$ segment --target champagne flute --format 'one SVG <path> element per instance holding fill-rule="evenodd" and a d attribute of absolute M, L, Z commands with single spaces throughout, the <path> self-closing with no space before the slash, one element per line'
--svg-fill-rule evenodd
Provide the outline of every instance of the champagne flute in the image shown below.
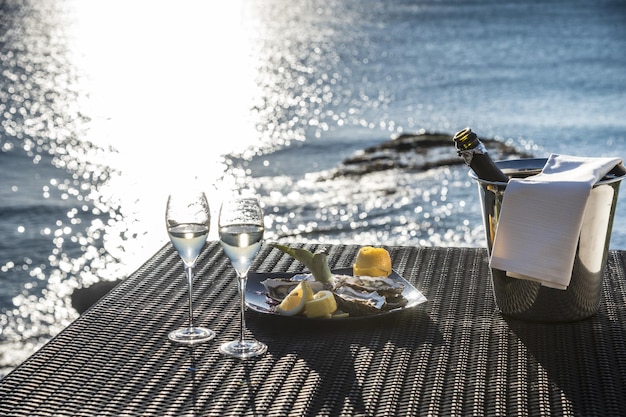
<path fill-rule="evenodd" d="M 166 227 L 171 241 L 183 261 L 188 284 L 189 298 L 189 319 L 188 327 L 178 329 L 169 333 L 168 337 L 171 341 L 189 345 L 209 341 L 215 337 L 215 333 L 210 329 L 194 326 L 193 319 L 193 289 L 194 269 L 199 255 L 206 241 L 210 225 L 210 212 L 208 202 L 203 192 L 188 194 L 171 194 L 168 198 L 166 210 Z"/>
<path fill-rule="evenodd" d="M 242 359 L 258 356 L 266 352 L 267 346 L 263 343 L 253 339 L 246 339 L 245 310 L 245 290 L 247 279 L 247 274 L 253 259 L 260 249 L 264 231 L 263 213 L 257 198 L 238 197 L 223 203 L 220 210 L 219 221 L 219 234 L 221 244 L 237 274 L 238 282 L 238 290 L 240 297 L 240 335 L 239 339 L 222 344 L 219 348 L 221 353 Z"/>

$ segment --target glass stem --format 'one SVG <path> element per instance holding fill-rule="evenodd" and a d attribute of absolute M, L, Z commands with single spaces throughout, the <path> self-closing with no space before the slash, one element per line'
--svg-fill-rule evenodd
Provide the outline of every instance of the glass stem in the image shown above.
<path fill-rule="evenodd" d="M 192 266 L 185 266 L 186 277 L 188 281 L 189 301 L 189 324 L 188 328 L 191 330 L 194 326 L 193 323 L 193 300 L 192 296 L 193 292 L 193 279 L 194 275 Z"/>
<path fill-rule="evenodd" d="M 240 312 L 241 316 L 240 337 L 240 341 L 243 343 L 245 340 L 245 332 L 246 328 L 245 317 L 245 290 L 247 278 L 247 274 L 239 275 L 238 273 L 238 289 L 240 296 Z"/>

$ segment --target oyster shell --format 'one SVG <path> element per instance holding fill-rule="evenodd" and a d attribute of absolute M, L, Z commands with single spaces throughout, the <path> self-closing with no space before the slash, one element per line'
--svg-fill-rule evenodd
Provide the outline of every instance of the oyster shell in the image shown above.
<path fill-rule="evenodd" d="M 401 294 L 404 289 L 404 285 L 401 283 L 386 277 L 351 276 L 347 275 L 340 275 L 335 277 L 335 288 L 349 287 L 358 291 L 370 293 L 375 292 L 386 297 L 389 296 L 389 297 Z"/>
<path fill-rule="evenodd" d="M 339 308 L 349 313 L 353 316 L 359 316 L 378 313 L 400 307 L 408 302 L 402 294 L 405 285 L 386 277 L 353 276 L 347 275 L 339 275 L 335 277 L 335 290 L 334 290 Z"/>
<path fill-rule="evenodd" d="M 290 278 L 269 278 L 261 282 L 261 283 L 265 288 L 268 297 L 279 302 L 283 300 L 299 283 L 301 281 L 305 280 L 309 282 L 314 293 L 325 289 L 325 284 L 315 280 L 311 274 L 299 274 L 301 275 L 296 275 Z"/>
<path fill-rule="evenodd" d="M 373 314 L 380 312 L 386 303 L 385 297 L 376 292 L 362 292 L 348 286 L 344 286 L 335 289 L 334 294 L 339 309 L 354 316 Z"/>

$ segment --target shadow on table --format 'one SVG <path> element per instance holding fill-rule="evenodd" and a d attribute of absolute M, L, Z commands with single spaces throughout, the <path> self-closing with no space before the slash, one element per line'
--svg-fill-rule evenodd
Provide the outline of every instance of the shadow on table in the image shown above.
<path fill-rule="evenodd" d="M 251 316 L 250 327 L 258 338 L 268 344 L 268 351 L 276 360 L 275 369 L 290 369 L 289 375 L 284 379 L 284 384 L 299 384 L 299 389 L 287 389 L 280 394 L 290 393 L 294 398 L 283 398 L 286 409 L 291 409 L 300 397 L 310 400 L 306 405 L 306 415 L 317 415 L 323 413 L 334 415 L 347 412 L 351 414 L 371 415 L 376 404 L 366 403 L 370 393 L 377 399 L 380 390 L 390 388 L 396 373 L 406 372 L 403 367 L 411 363 L 411 356 L 422 344 L 441 345 L 443 341 L 438 325 L 434 323 L 426 312 L 418 307 L 386 317 L 350 321 L 328 320 L 312 321 L 293 319 L 278 320 L 271 327 L 255 321 L 264 319 Z M 364 382 L 366 374 L 377 378 L 368 378 L 369 387 Z M 286 338 L 290 338 L 290 343 L 281 343 Z M 294 408 L 303 407 L 302 402 Z"/>
<path fill-rule="evenodd" d="M 556 399 L 562 391 L 570 402 L 575 415 L 597 415 L 602 409 L 614 415 L 626 415 L 626 405 L 623 400 L 626 396 L 625 378 L 626 374 L 626 355 L 624 341 L 626 324 L 610 320 L 606 315 L 598 314 L 593 317 L 576 322 L 555 324 L 545 323 L 537 323 L 505 318 L 510 328 L 526 347 L 530 355 L 536 362 L 531 366 L 544 369 L 553 385 L 548 388 Z M 598 392 L 598 386 L 606 388 Z M 532 372 L 542 372 L 539 368 Z"/>
<path fill-rule="evenodd" d="M 200 365 L 200 359 L 201 355 L 197 351 L 196 347 L 192 345 L 193 346 L 183 346 L 188 350 L 189 364 L 187 368 L 191 384 L 191 392 L 189 393 L 189 397 L 191 401 L 191 408 L 193 411 L 188 415 L 194 415 L 192 416 L 200 415 L 197 409 L 198 407 L 199 385 L 197 379 L 197 371 Z"/>

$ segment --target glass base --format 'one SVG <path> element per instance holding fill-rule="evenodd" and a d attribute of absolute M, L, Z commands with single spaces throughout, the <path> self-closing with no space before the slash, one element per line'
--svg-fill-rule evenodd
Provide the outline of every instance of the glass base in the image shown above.
<path fill-rule="evenodd" d="M 173 342 L 190 345 L 206 342 L 211 340 L 215 337 L 215 333 L 211 330 L 206 328 L 198 327 L 194 327 L 190 328 L 184 328 L 173 331 L 168 334 L 168 338 Z"/>
<path fill-rule="evenodd" d="M 267 350 L 267 346 L 263 343 L 255 340 L 247 340 L 243 341 L 237 340 L 235 341 L 227 342 L 219 346 L 219 350 L 222 354 L 242 359 L 254 357 L 264 354 Z"/>

